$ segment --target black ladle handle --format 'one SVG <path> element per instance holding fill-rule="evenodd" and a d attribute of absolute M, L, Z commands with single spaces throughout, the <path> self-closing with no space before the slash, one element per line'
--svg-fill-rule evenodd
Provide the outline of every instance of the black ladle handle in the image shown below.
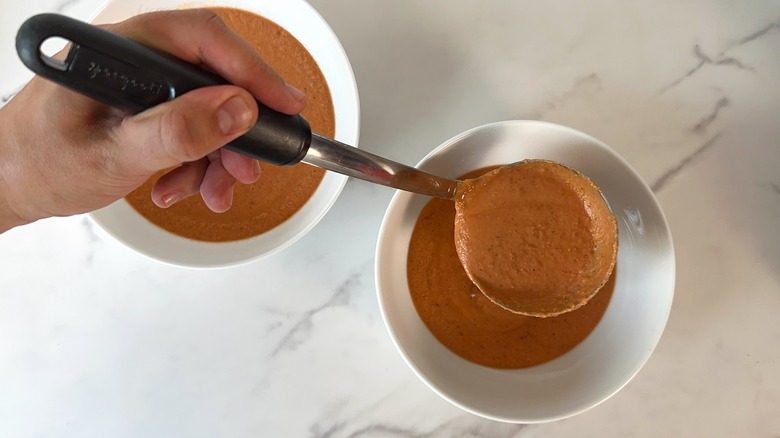
<path fill-rule="evenodd" d="M 36 74 L 108 105 L 133 113 L 137 113 L 198 88 L 229 83 L 222 78 L 168 54 L 163 53 L 104 29 L 58 14 L 45 13 L 29 18 L 19 29 L 16 40 L 17 51 L 23 63 Z M 277 165 L 290 165 L 299 162 L 307 153 L 311 140 L 311 131 L 308 123 L 301 115 L 290 116 L 273 110 L 258 102 L 259 114 L 257 122 L 250 131 L 225 146 L 229 149 Z M 56 60 L 42 53 L 41 46 L 46 40 L 57 36 L 73 43 L 64 61 Z"/>

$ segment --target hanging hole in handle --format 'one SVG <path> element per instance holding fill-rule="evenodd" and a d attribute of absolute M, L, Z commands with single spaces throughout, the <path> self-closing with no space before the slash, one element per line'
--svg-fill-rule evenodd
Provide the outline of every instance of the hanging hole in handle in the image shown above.
<path fill-rule="evenodd" d="M 49 67 L 62 71 L 66 71 L 69 66 L 71 58 L 70 56 L 72 44 L 72 41 L 66 39 L 58 36 L 52 36 L 43 41 L 39 48 L 39 55 L 42 61 Z M 62 50 L 67 48 L 69 50 Z"/>

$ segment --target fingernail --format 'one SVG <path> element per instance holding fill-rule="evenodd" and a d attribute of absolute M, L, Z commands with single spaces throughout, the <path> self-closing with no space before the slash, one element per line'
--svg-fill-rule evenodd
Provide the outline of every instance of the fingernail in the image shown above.
<path fill-rule="evenodd" d="M 180 193 L 172 193 L 162 197 L 162 199 L 163 207 L 167 208 L 174 204 L 182 199 L 183 199 L 183 195 Z"/>
<path fill-rule="evenodd" d="M 286 84 L 287 89 L 290 94 L 296 101 L 300 101 L 305 100 L 306 96 L 302 91 L 295 87 L 289 84 Z"/>
<path fill-rule="evenodd" d="M 247 103 L 240 96 L 233 96 L 224 103 L 217 111 L 217 117 L 220 130 L 226 135 L 229 135 L 246 130 L 250 127 L 252 113 Z"/>
<path fill-rule="evenodd" d="M 259 178 L 261 173 L 261 168 L 259 162 L 256 161 L 253 169 L 255 178 Z"/>

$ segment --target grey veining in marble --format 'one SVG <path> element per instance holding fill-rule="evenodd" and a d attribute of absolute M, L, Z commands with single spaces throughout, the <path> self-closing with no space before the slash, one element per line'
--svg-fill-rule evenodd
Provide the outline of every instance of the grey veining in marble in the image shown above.
<path fill-rule="evenodd" d="M 64 437 L 277 436 L 340 437 L 733 436 L 780 437 L 780 190 L 780 3 L 775 1 L 697 0 L 688 2 L 540 1 L 315 1 L 311 4 L 328 20 L 350 57 L 359 87 L 362 111 L 361 148 L 413 165 L 439 143 L 473 126 L 505 119 L 540 119 L 572 126 L 613 146 L 652 187 L 666 214 L 674 235 L 678 269 L 675 301 L 665 334 L 645 368 L 620 393 L 586 413 L 547 425 L 512 425 L 483 420 L 448 404 L 419 381 L 396 352 L 382 322 L 374 290 L 374 246 L 382 216 L 393 191 L 351 180 L 325 220 L 299 242 L 272 258 L 226 271 L 193 271 L 161 265 L 121 247 L 82 217 L 50 219 L 0 235 L 0 437 Z M 0 71 L 0 98 L 5 104 L 30 77 L 15 57 L 12 36 L 26 17 L 46 9 L 87 19 L 99 6 L 100 0 L 49 0 L 36 3 L 5 3 L 0 18 L 0 54 L 9 64 Z"/>

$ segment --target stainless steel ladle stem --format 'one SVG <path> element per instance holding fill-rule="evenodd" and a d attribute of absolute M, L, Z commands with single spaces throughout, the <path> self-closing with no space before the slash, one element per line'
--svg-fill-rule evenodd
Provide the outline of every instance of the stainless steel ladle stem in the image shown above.
<path fill-rule="evenodd" d="M 448 199 L 453 199 L 458 182 L 454 180 L 436 176 L 347 145 L 343 143 L 312 133 L 312 138 L 307 155 L 301 160 L 309 164 L 352 177 L 378 184 L 423 195 Z"/>

